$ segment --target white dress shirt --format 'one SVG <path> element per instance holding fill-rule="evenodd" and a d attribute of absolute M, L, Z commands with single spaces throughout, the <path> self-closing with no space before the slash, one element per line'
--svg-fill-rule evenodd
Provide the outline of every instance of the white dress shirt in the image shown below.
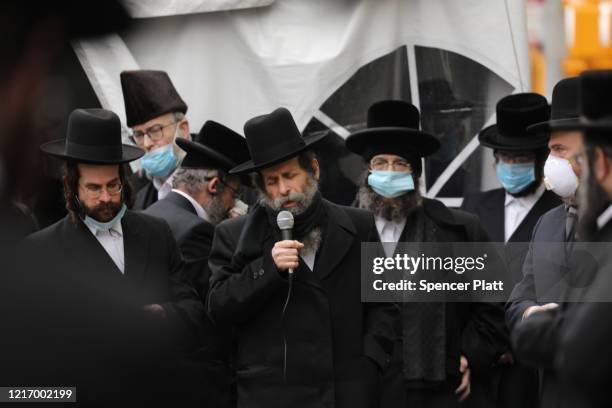
<path fill-rule="evenodd" d="M 545 186 L 541 184 L 534 193 L 523 197 L 514 197 L 506 192 L 505 201 L 505 208 L 504 237 L 506 243 L 509 240 L 526 216 L 543 194 L 545 190 Z"/>
<path fill-rule="evenodd" d="M 394 251 L 406 224 L 406 218 L 402 218 L 399 222 L 391 221 L 379 216 L 375 216 L 375 222 L 381 243 L 387 243 L 383 245 L 386 255 L 389 257 L 393 256 Z"/>
<path fill-rule="evenodd" d="M 158 193 L 158 200 L 165 198 L 172 190 L 172 182 L 175 175 L 179 167 L 168 176 L 162 183 L 159 179 L 153 178 L 152 180 L 153 184 L 156 189 Z"/>
<path fill-rule="evenodd" d="M 201 218 L 208 222 L 212 224 L 212 222 L 210 218 L 204 208 L 192 197 L 188 194 L 182 191 L 175 189 L 170 190 L 184 197 L 191 203 L 195 210 L 197 215 Z"/>
<path fill-rule="evenodd" d="M 310 269 L 312 271 L 314 270 L 314 266 L 316 251 L 311 250 L 307 252 L 302 252 L 300 253 L 300 257 Z"/>
<path fill-rule="evenodd" d="M 112 226 L 110 230 L 100 230 L 94 227 L 90 227 L 89 225 L 85 224 L 111 258 L 120 271 L 124 274 L 125 270 L 124 246 L 121 222 L 118 222 Z"/>

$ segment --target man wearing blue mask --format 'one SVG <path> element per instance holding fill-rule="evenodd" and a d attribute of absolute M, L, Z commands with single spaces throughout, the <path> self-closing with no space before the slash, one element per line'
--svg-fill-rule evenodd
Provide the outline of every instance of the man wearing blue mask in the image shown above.
<path fill-rule="evenodd" d="M 496 123 L 483 129 L 478 136 L 481 145 L 493 149 L 496 175 L 502 187 L 488 191 L 466 195 L 461 208 L 478 216 L 492 241 L 496 242 L 515 243 L 506 247 L 505 255 L 510 276 L 509 285 L 514 285 L 522 279 L 522 268 L 535 225 L 543 214 L 561 204 L 561 199 L 554 193 L 546 189 L 543 183 L 543 170 L 548 154 L 548 132 L 530 133 L 526 130 L 531 125 L 549 120 L 550 112 L 547 100 L 543 96 L 533 93 L 520 93 L 504 97 L 496 105 Z M 492 386 L 498 393 L 498 402 L 500 406 L 535 406 L 537 395 L 537 380 L 535 370 L 514 363 L 512 353 L 508 350 L 500 360 L 501 366 Z"/>
<path fill-rule="evenodd" d="M 183 260 L 167 223 L 151 216 L 131 211 L 132 193 L 126 175 L 125 164 L 141 157 L 144 151 L 136 147 L 122 144 L 120 119 L 113 112 L 102 109 L 76 109 L 69 117 L 67 138 L 47 143 L 40 147 L 44 152 L 65 161 L 63 179 L 65 204 L 69 214 L 62 220 L 28 237 L 26 244 L 35 263 L 46 268 L 51 275 L 72 289 L 74 300 L 65 300 L 75 308 L 80 308 L 90 313 L 83 313 L 85 321 L 78 321 L 73 324 L 107 327 L 123 330 L 126 326 L 116 327 L 112 321 L 125 322 L 123 314 L 136 317 L 129 325 L 152 321 L 160 323 L 154 337 L 145 339 L 152 345 L 162 339 L 179 334 L 184 341 L 191 341 L 193 335 L 198 332 L 205 316 L 202 301 L 184 276 Z M 90 337 L 92 351 L 107 341 L 110 348 L 116 339 L 112 331 L 105 340 L 104 335 Z M 127 342 L 125 349 L 117 345 L 112 354 L 134 349 L 127 346 L 136 346 L 146 349 L 146 344 L 130 344 L 133 340 L 127 337 L 118 340 Z M 101 371 L 109 368 L 103 365 L 95 368 Z M 136 365 L 146 361 L 128 360 Z M 160 352 L 159 359 L 163 360 L 168 356 Z M 142 341 L 141 333 L 134 333 L 129 331 Z M 139 371 L 139 367 L 126 364 Z M 166 375 L 168 371 L 160 374 L 160 378 Z M 91 298 L 94 306 L 88 304 Z"/>
<path fill-rule="evenodd" d="M 362 175 L 358 196 L 358 206 L 373 212 L 379 237 L 388 256 L 394 256 L 388 252 L 395 251 L 389 243 L 406 242 L 479 242 L 488 241 L 486 234 L 475 216 L 461 211 L 450 209 L 439 201 L 422 197 L 418 189 L 422 158 L 435 153 L 441 145 L 434 136 L 419 130 L 420 115 L 416 106 L 404 101 L 389 100 L 375 103 L 368 110 L 366 128 L 350 135 L 346 141 L 347 148 L 363 157 L 368 166 Z M 462 304 L 440 303 L 399 303 L 401 311 L 401 336 L 396 340 L 391 364 L 384 373 L 381 406 L 385 408 L 459 406 L 460 401 L 471 401 L 471 371 L 485 369 L 504 352 L 505 336 L 503 309 L 500 304 L 482 303 Z"/>
<path fill-rule="evenodd" d="M 134 182 L 138 189 L 133 209 L 143 210 L 158 200 L 167 196 L 172 190 L 172 179 L 185 153 L 175 143 L 177 138 L 190 139 L 189 123 L 185 117 L 187 106 L 176 90 L 167 73 L 163 71 L 143 70 L 123 71 L 120 76 L 126 112 L 127 124 L 132 130 L 131 141 L 146 152 L 140 163 L 142 168 Z"/>

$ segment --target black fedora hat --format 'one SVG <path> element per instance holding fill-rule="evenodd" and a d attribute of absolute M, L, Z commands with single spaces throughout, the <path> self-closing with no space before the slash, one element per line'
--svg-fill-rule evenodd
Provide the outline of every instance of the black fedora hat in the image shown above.
<path fill-rule="evenodd" d="M 251 159 L 229 170 L 231 174 L 241 174 L 257 171 L 285 161 L 310 148 L 316 142 L 324 137 L 329 133 L 314 134 L 303 138 L 290 112 L 285 108 L 281 107 L 268 114 L 255 117 L 247 121 L 244 126 L 244 131 Z"/>
<path fill-rule="evenodd" d="M 571 130 L 576 129 L 579 125 L 580 106 L 579 93 L 579 77 L 569 77 L 561 80 L 554 86 L 552 96 L 550 120 L 531 125 L 527 129 L 529 133 L 548 132 L 555 130 Z"/>
<path fill-rule="evenodd" d="M 580 96 L 581 110 L 579 120 L 580 123 L 579 128 L 585 130 L 612 130 L 612 70 L 590 70 L 582 73 L 579 78 L 580 82 Z"/>
<path fill-rule="evenodd" d="M 182 138 L 177 138 L 176 144 L 187 153 L 181 164 L 182 168 L 217 168 L 226 171 L 249 159 L 249 153 L 247 144 L 244 137 L 223 125 L 209 119 L 202 127 L 198 134 L 194 136 L 194 140 L 192 141 Z"/>
<path fill-rule="evenodd" d="M 165 71 L 145 70 L 122 71 L 120 77 L 128 126 L 132 127 L 146 122 L 161 115 L 172 112 L 179 112 L 186 113 L 188 107 L 176 90 L 168 75 Z"/>
<path fill-rule="evenodd" d="M 543 148 L 547 146 L 549 135 L 545 133 L 528 133 L 527 129 L 530 125 L 550 120 L 550 109 L 544 96 L 534 93 L 518 93 L 504 97 L 496 104 L 496 124 L 489 126 L 479 132 L 478 138 L 481 145 L 495 149 L 512 150 L 526 150 Z"/>
<path fill-rule="evenodd" d="M 105 109 L 76 109 L 69 116 L 66 140 L 62 139 L 45 143 L 40 147 L 43 152 L 59 158 L 73 160 L 79 162 L 97 164 L 116 164 L 125 163 L 136 160 L 144 155 L 144 151 L 139 148 L 121 143 L 121 125 L 119 117 L 113 112 Z"/>
<path fill-rule="evenodd" d="M 346 140 L 346 147 L 353 152 L 363 157 L 366 161 L 378 154 L 395 154 L 405 158 L 417 156 L 424 157 L 434 153 L 439 149 L 440 143 L 434 136 L 419 130 L 420 116 L 418 109 L 413 105 L 407 102 L 398 100 L 385 100 L 374 103 L 367 111 L 367 127 L 351 134 Z"/>

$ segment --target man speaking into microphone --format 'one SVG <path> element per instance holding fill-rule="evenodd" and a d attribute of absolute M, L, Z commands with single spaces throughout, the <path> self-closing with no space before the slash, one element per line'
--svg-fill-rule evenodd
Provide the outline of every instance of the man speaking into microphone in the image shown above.
<path fill-rule="evenodd" d="M 248 120 L 243 128 L 252 159 L 230 170 L 232 174 L 252 173 L 260 198 L 258 203 L 247 216 L 223 222 L 217 226 L 209 260 L 212 275 L 207 309 L 214 322 L 234 324 L 237 334 L 236 374 L 238 407 L 376 407 L 379 399 L 379 372 L 388 362 L 394 336 L 395 309 L 391 304 L 360 303 L 360 264 L 361 242 L 378 241 L 373 216 L 367 211 L 335 205 L 321 197 L 318 188 L 320 166 L 310 147 L 325 135 L 302 137 L 289 111 L 281 107 L 271 113 Z M 280 211 L 289 211 L 293 217 L 292 239 L 283 239 L 279 225 L 288 232 L 284 224 L 288 217 Z"/>

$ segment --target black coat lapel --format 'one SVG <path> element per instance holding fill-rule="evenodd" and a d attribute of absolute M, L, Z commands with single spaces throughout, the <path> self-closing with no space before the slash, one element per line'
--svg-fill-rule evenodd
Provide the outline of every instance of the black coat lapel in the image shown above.
<path fill-rule="evenodd" d="M 494 242 L 504 242 L 505 238 L 504 234 L 505 228 L 505 191 L 502 189 L 498 189 L 489 199 L 482 203 L 482 212 L 479 214 L 481 223 L 487 232 L 491 241 Z"/>
<path fill-rule="evenodd" d="M 319 279 L 322 280 L 331 273 L 344 257 L 353 243 L 354 237 L 356 233 L 355 227 L 346 213 L 336 206 L 325 200 L 323 202 L 327 215 L 327 224 L 324 239 L 321 244 L 321 248 L 315 260 L 314 272 Z"/>
<path fill-rule="evenodd" d="M 144 232 L 148 230 L 145 225 L 140 225 L 143 221 L 130 211 L 127 211 L 122 220 L 123 239 L 124 243 L 125 271 L 126 277 L 132 281 L 137 281 L 144 278 L 145 273 L 147 269 L 147 263 L 149 258 L 148 254 L 151 238 Z"/>
<path fill-rule="evenodd" d="M 534 205 L 514 232 L 508 242 L 527 242 L 531 241 L 532 233 L 534 227 L 542 215 L 549 210 L 561 204 L 561 201 L 559 197 L 551 191 L 546 190 Z"/>
<path fill-rule="evenodd" d="M 73 224 L 67 215 L 62 222 L 62 238 L 65 248 L 66 254 L 77 262 L 79 268 L 97 273 L 101 273 L 105 275 L 112 274 L 123 275 L 112 259 L 100 243 L 83 222 L 79 222 L 78 225 Z"/>

